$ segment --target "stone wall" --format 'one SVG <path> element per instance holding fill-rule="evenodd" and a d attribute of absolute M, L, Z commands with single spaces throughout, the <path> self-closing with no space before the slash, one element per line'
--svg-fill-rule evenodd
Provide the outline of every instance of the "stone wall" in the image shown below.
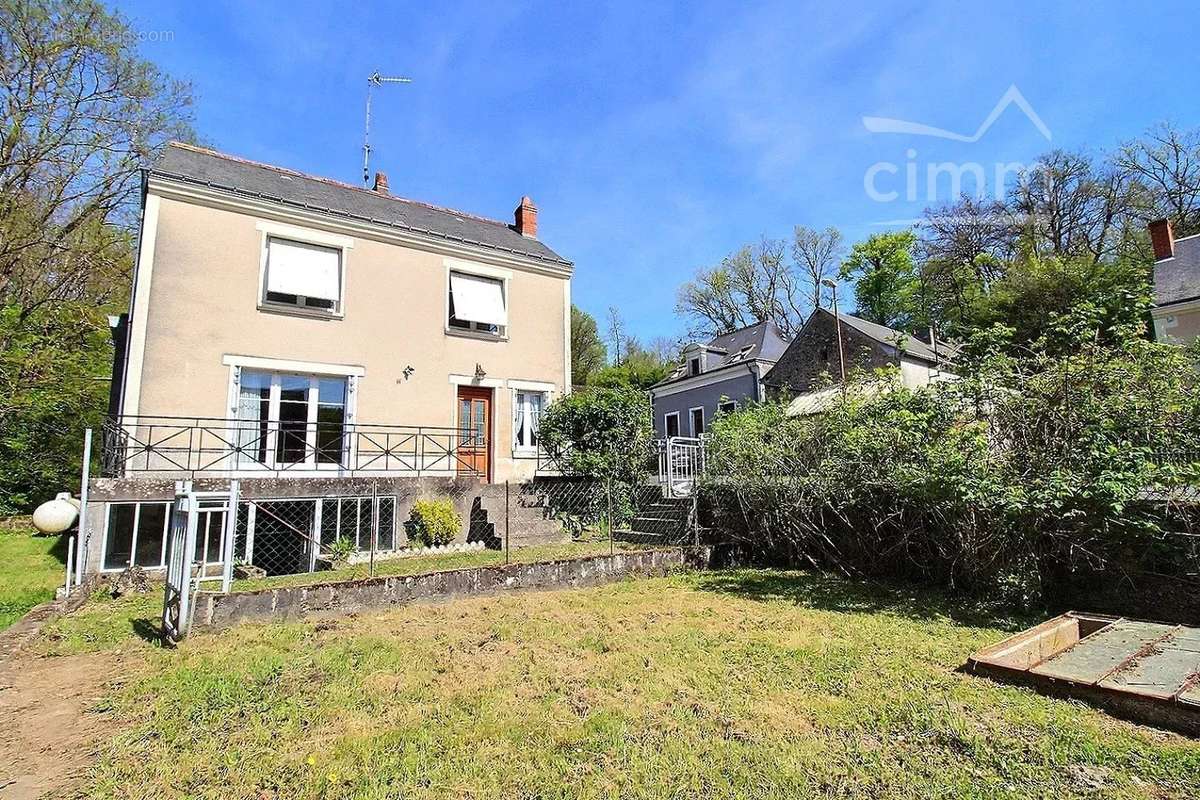
<path fill-rule="evenodd" d="M 811 318 L 763 380 L 773 395 L 787 390 L 794 394 L 806 392 L 821 387 L 824 381 L 838 382 L 840 378 L 836 321 L 831 313 L 819 313 Z M 860 332 L 849 325 L 842 324 L 843 347 L 845 352 L 847 374 L 856 369 L 870 369 L 897 365 L 898 357 L 895 349 L 882 344 Z"/>
<path fill-rule="evenodd" d="M 226 595 L 202 593 L 197 596 L 192 629 L 219 628 L 244 621 L 259 620 L 294 620 L 316 615 L 339 615 L 420 601 L 441 600 L 485 593 L 522 589 L 579 587 L 613 582 L 632 575 L 656 576 L 687 568 L 707 568 L 713 554 L 710 547 L 688 547 L 628 552 L 588 558 L 436 572 L 421 575 L 379 577 L 353 581 L 232 593 Z"/>

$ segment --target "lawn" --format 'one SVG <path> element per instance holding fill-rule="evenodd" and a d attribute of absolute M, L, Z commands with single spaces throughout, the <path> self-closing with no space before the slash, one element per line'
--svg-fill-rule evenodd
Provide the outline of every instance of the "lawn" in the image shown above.
<path fill-rule="evenodd" d="M 98 603 L 58 622 L 44 648 L 134 648 L 143 666 L 102 703 L 117 733 L 105 741 L 85 795 L 97 797 L 347 798 L 470 798 L 1091 797 L 1200 797 L 1200 743 L 1114 720 L 1092 709 L 955 672 L 968 653 L 1028 621 L 998 622 L 940 597 L 855 583 L 811 573 L 740 570 L 637 580 L 581 590 L 518 593 L 404 607 L 335 621 L 252 625 L 194 637 L 172 652 L 136 638 L 155 611 L 144 598 Z"/>
<path fill-rule="evenodd" d="M 606 538 L 557 544 L 539 545 L 511 549 L 506 557 L 504 550 L 485 550 L 453 553 L 437 553 L 376 560 L 373 576 L 412 575 L 430 572 L 500 565 L 507 563 L 530 563 L 609 554 L 611 550 L 616 552 L 646 549 L 647 545 L 613 542 Z M 242 579 L 234 581 L 233 590 L 239 591 L 302 585 L 359 579 L 370 576 L 369 565 L 363 561 L 339 569 L 268 577 L 259 579 Z"/>
<path fill-rule="evenodd" d="M 9 627 L 33 607 L 54 598 L 55 589 L 64 582 L 66 554 L 65 539 L 57 536 L 37 536 L 27 519 L 18 518 L 10 521 L 0 521 L 0 563 L 3 576 L 0 580 L 0 630 Z"/>

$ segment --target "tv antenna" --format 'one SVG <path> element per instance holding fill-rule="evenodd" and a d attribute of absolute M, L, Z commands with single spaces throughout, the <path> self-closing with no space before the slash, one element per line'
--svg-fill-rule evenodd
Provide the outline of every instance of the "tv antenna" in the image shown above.
<path fill-rule="evenodd" d="M 363 156 L 363 177 L 364 185 L 369 184 L 369 160 L 371 149 L 369 142 L 369 134 L 371 115 L 372 88 L 386 84 L 406 84 L 412 82 L 411 78 L 399 76 L 382 76 L 377 69 L 367 79 L 367 88 Z"/>

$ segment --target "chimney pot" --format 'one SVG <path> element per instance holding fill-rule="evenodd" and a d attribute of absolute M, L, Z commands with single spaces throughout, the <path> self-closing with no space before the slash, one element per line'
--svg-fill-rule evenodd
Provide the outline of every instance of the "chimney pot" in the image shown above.
<path fill-rule="evenodd" d="M 529 196 L 522 196 L 520 203 L 514 212 L 515 228 L 522 235 L 531 238 L 537 238 L 537 218 L 538 210 Z"/>
<path fill-rule="evenodd" d="M 387 175 L 383 172 L 376 172 L 375 175 L 373 190 L 381 194 L 388 194 L 388 182 Z"/>
<path fill-rule="evenodd" d="M 1152 242 L 1155 260 L 1160 261 L 1174 257 L 1174 246 L 1175 242 L 1172 223 L 1169 219 L 1159 219 L 1149 223 L 1148 227 Z"/>

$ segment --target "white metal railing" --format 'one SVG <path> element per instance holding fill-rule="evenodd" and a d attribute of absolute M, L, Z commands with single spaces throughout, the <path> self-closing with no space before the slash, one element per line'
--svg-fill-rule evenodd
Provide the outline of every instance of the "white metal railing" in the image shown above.
<path fill-rule="evenodd" d="M 704 442 L 702 437 L 671 437 L 660 443 L 659 450 L 659 481 L 668 497 L 690 497 L 694 492 L 697 479 L 703 474 L 704 464 Z"/>

